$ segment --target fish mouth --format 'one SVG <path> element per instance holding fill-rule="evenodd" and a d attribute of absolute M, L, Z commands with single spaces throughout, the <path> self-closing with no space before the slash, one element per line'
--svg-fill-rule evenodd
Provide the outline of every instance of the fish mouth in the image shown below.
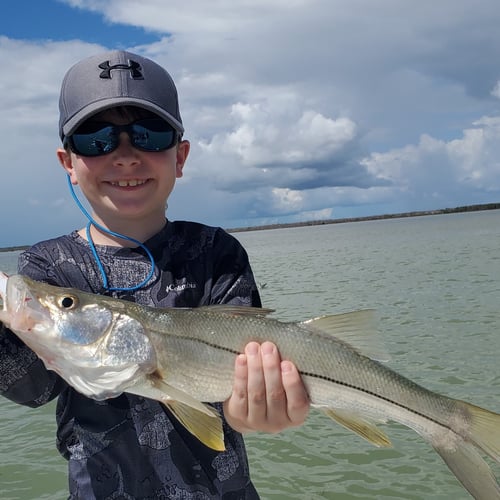
<path fill-rule="evenodd" d="M 0 312 L 0 320 L 14 331 L 25 332 L 31 331 L 37 324 L 47 320 L 47 314 L 35 295 L 31 293 L 22 276 L 18 275 L 9 276 L 0 271 L 0 296 L 2 308 Z"/>

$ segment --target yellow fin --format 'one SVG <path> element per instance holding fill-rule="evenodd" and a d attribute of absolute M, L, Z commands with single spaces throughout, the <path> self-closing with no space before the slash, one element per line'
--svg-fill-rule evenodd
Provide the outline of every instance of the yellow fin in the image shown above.
<path fill-rule="evenodd" d="M 225 451 L 224 436 L 222 426 L 222 421 L 220 417 L 214 418 L 205 414 L 177 401 L 171 401 L 165 404 L 172 413 L 187 430 L 201 441 L 206 446 L 217 451 Z"/>
<path fill-rule="evenodd" d="M 199 439 L 202 443 L 211 448 L 218 451 L 223 451 L 225 448 L 221 417 L 215 408 L 199 401 L 182 391 L 164 382 L 161 378 L 150 375 L 148 378 L 143 379 L 134 385 L 126 389 L 126 392 L 156 400 L 166 405 L 172 413 L 186 429 Z"/>
<path fill-rule="evenodd" d="M 470 422 L 469 438 L 474 444 L 480 448 L 494 460 L 500 464 L 500 414 L 495 413 L 490 411 L 463 401 L 458 402 L 463 408 L 467 415 Z"/>
<path fill-rule="evenodd" d="M 353 413 L 337 409 L 325 409 L 324 412 L 331 418 L 346 428 L 354 432 L 369 442 L 378 447 L 391 447 L 392 443 L 384 432 L 377 428 L 375 424 Z"/>

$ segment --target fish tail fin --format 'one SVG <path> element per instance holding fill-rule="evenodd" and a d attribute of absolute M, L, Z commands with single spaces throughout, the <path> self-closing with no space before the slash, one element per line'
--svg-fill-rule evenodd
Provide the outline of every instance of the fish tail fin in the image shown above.
<path fill-rule="evenodd" d="M 452 448 L 447 446 L 434 446 L 434 448 L 442 458 L 460 482 L 471 494 L 477 500 L 491 500 L 500 499 L 500 488 L 489 466 L 476 450 L 474 446 L 469 443 L 463 441 Z"/>
<path fill-rule="evenodd" d="M 462 405 L 469 416 L 470 422 L 469 440 L 482 450 L 494 460 L 500 464 L 500 414 L 495 413 L 477 406 L 461 401 L 460 404 Z"/>
<path fill-rule="evenodd" d="M 500 499 L 500 487 L 490 467 L 477 450 L 477 447 L 497 462 L 500 462 L 500 415 L 465 402 L 458 402 L 469 425 L 468 429 L 455 430 L 455 438 L 452 443 L 448 442 L 433 443 L 434 448 L 462 484 L 473 496 L 477 500 L 487 500 Z"/>

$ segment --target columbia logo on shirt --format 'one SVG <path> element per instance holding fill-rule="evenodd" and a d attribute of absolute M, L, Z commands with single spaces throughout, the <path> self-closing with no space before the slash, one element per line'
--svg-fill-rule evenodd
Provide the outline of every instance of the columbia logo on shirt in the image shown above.
<path fill-rule="evenodd" d="M 171 284 L 166 287 L 166 291 L 169 292 L 180 292 L 187 289 L 193 289 L 197 288 L 197 284 L 195 283 L 191 283 L 187 282 L 189 283 Z"/>

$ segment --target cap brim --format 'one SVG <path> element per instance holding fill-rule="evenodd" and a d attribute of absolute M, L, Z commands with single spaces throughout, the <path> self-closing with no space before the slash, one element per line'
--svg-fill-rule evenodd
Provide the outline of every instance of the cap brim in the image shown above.
<path fill-rule="evenodd" d="M 92 103 L 82 109 L 67 121 L 62 128 L 62 139 L 73 134 L 82 123 L 92 116 L 98 113 L 114 107 L 123 106 L 135 106 L 152 112 L 164 119 L 181 134 L 185 131 L 181 122 L 168 113 L 163 109 L 148 101 L 130 97 L 116 97 Z"/>

